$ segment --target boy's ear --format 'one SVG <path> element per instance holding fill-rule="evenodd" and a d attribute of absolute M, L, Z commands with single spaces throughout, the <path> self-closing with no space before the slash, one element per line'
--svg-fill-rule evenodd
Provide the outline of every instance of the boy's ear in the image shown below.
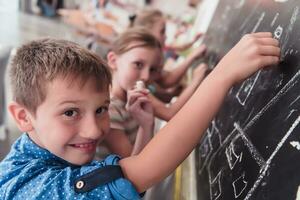
<path fill-rule="evenodd" d="M 23 106 L 15 102 L 13 102 L 9 104 L 8 109 L 15 121 L 19 129 L 23 132 L 28 132 L 33 130 L 32 122 L 30 116 L 30 112 Z"/>
<path fill-rule="evenodd" d="M 117 55 L 112 51 L 110 51 L 107 55 L 107 59 L 109 67 L 113 70 L 116 70 L 117 68 L 116 61 Z"/>

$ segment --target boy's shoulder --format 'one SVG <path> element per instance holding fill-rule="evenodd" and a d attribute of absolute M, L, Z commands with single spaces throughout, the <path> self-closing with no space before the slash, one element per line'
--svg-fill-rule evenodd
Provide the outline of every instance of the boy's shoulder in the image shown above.
<path fill-rule="evenodd" d="M 77 193 L 74 189 L 75 180 L 89 173 L 92 173 L 98 169 L 108 165 L 117 165 L 120 158 L 114 155 L 109 156 L 103 161 L 95 161 L 83 166 L 75 166 L 55 156 L 45 149 L 39 147 L 31 141 L 27 134 L 23 134 L 14 144 L 10 152 L 4 160 L 0 164 L 0 199 L 40 199 L 44 198 L 57 199 L 72 199 L 76 198 L 83 199 L 101 199 L 107 197 L 107 199 L 127 199 L 126 196 L 134 197 L 131 199 L 138 199 L 138 194 L 132 184 L 127 180 L 123 178 L 120 178 L 110 183 L 100 186 L 96 186 L 91 191 L 84 193 Z"/>

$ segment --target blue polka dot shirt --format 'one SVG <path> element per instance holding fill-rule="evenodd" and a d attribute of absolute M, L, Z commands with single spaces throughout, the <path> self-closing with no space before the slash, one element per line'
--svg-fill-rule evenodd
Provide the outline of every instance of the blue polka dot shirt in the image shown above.
<path fill-rule="evenodd" d="M 119 178 L 114 181 L 104 185 L 96 187 L 90 191 L 85 193 L 76 193 L 74 190 L 74 180 L 79 177 L 107 165 L 118 165 L 119 157 L 112 155 L 101 161 L 95 161 L 83 166 L 76 166 L 69 163 L 51 153 L 45 149 L 41 148 L 32 141 L 27 134 L 23 134 L 13 145 L 10 152 L 0 164 L 0 200 L 31 200 L 35 199 L 42 200 L 61 200 L 65 199 L 70 200 L 96 200 L 94 199 L 109 200 L 113 199 L 120 200 L 129 200 L 141 199 L 137 191 L 129 181 L 123 178 Z"/>

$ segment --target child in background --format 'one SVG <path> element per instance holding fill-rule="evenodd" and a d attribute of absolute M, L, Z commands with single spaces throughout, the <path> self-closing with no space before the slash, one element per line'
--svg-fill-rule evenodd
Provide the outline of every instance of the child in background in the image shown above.
<path fill-rule="evenodd" d="M 106 154 L 112 152 L 121 156 L 126 157 L 137 154 L 153 136 L 154 120 L 152 105 L 149 98 L 149 91 L 145 88 L 140 87 L 142 81 L 144 85 L 149 81 L 150 77 L 155 75 L 161 69 L 162 57 L 162 51 L 159 41 L 145 30 L 139 28 L 135 29 L 129 30 L 122 34 L 120 36 L 115 42 L 112 49 L 107 56 L 108 63 L 113 72 L 113 80 L 111 92 L 111 103 L 109 109 L 111 124 L 110 123 L 111 129 L 110 133 L 106 138 L 104 142 L 105 145 L 99 147 L 99 157 L 104 157 L 103 152 L 105 152 L 105 146 L 110 150 L 108 152 L 106 148 Z M 139 82 L 138 87 L 135 87 L 137 81 Z"/>
<path fill-rule="evenodd" d="M 146 146 L 138 155 L 128 157 L 120 160 L 115 156 L 111 156 L 102 161 L 92 161 L 97 143 L 103 140 L 109 131 L 109 119 L 108 114 L 110 74 L 103 61 L 91 53 L 70 42 L 53 40 L 44 40 L 32 42 L 20 48 L 17 52 L 12 65 L 11 74 L 14 98 L 15 102 L 9 104 L 9 109 L 20 129 L 24 133 L 14 144 L 9 154 L 0 164 L 0 199 L 7 199 L 118 199 L 140 199 L 139 194 L 166 177 L 183 161 L 196 145 L 219 109 L 227 93 L 234 84 L 246 78 L 263 67 L 278 63 L 280 54 L 279 42 L 272 38 L 272 33 L 255 33 L 242 38 L 238 44 L 230 50 L 198 88 L 192 97 L 176 115 Z M 112 168 L 116 170 L 113 177 L 109 172 Z M 110 179 L 100 184 L 101 179 Z"/>
<path fill-rule="evenodd" d="M 165 44 L 166 37 L 165 33 L 166 29 L 166 20 L 162 12 L 158 10 L 152 9 L 146 9 L 137 14 L 133 20 L 131 26 L 134 27 L 142 27 L 146 28 L 150 32 L 161 42 L 163 48 L 172 49 L 172 47 L 166 47 Z M 165 71 L 165 70 L 161 72 L 160 77 L 157 78 L 156 82 L 160 86 L 164 88 L 172 87 L 177 84 L 182 78 L 185 74 L 188 69 L 194 61 L 200 58 L 204 53 L 207 47 L 203 44 L 193 50 L 186 58 L 182 63 L 177 66 L 171 71 Z M 199 39 L 200 34 L 197 34 L 193 42 Z"/>
<path fill-rule="evenodd" d="M 113 81 L 111 93 L 111 103 L 109 109 L 111 124 L 111 131 L 104 141 L 104 144 L 99 146 L 97 156 L 103 158 L 112 152 L 123 157 L 137 154 L 153 136 L 153 113 L 152 106 L 155 111 L 155 116 L 162 117 L 169 120 L 180 108 L 189 98 L 203 79 L 206 67 L 200 67 L 195 70 L 195 77 L 192 82 L 177 101 L 169 107 L 152 95 L 145 89 L 139 90 L 133 87 L 137 81 L 141 81 L 146 84 L 156 77 L 162 67 L 162 50 L 159 41 L 145 29 L 141 28 L 132 28 L 123 33 L 115 42 L 112 49 L 107 56 L 108 63 L 113 73 Z"/>
<path fill-rule="evenodd" d="M 147 84 L 158 75 L 162 67 L 162 52 L 160 44 L 158 40 L 144 28 L 137 27 L 128 30 L 119 37 L 114 44 L 112 51 L 108 53 L 107 59 L 113 73 L 112 95 L 111 104 L 109 110 L 111 122 L 111 131 L 104 141 L 99 147 L 97 156 L 103 158 L 112 153 L 126 157 L 137 154 L 146 144 L 152 136 L 148 135 L 143 137 L 146 138 L 140 142 L 141 138 L 138 134 L 143 135 L 140 121 L 149 122 L 153 120 L 147 120 L 143 115 L 138 113 L 134 115 L 131 110 L 126 108 L 126 104 L 131 101 L 132 93 L 132 89 L 136 81 Z M 154 110 L 160 112 L 155 112 L 155 116 L 158 116 L 168 120 L 176 113 L 192 94 L 203 79 L 206 66 L 200 66 L 195 70 L 194 77 L 191 83 L 175 103 L 168 107 L 162 102 L 151 94 L 147 94 L 147 98 L 153 104 Z M 136 107 L 136 111 L 143 111 L 143 106 L 140 102 Z M 147 197 L 154 192 L 148 192 Z M 140 126 L 139 130 L 140 134 L 136 132 Z M 139 146 L 139 148 L 134 148 L 134 146 Z M 146 98 L 141 95 L 141 97 Z"/>

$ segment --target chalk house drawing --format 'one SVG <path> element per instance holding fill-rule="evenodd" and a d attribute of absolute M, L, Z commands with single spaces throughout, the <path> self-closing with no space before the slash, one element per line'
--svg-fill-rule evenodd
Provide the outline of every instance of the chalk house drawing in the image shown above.
<path fill-rule="evenodd" d="M 244 106 L 252 91 L 257 81 L 259 76 L 260 76 L 261 71 L 259 71 L 256 75 L 249 78 L 245 81 L 244 81 L 242 85 L 239 89 L 236 95 L 236 97 L 239 103 Z"/>

